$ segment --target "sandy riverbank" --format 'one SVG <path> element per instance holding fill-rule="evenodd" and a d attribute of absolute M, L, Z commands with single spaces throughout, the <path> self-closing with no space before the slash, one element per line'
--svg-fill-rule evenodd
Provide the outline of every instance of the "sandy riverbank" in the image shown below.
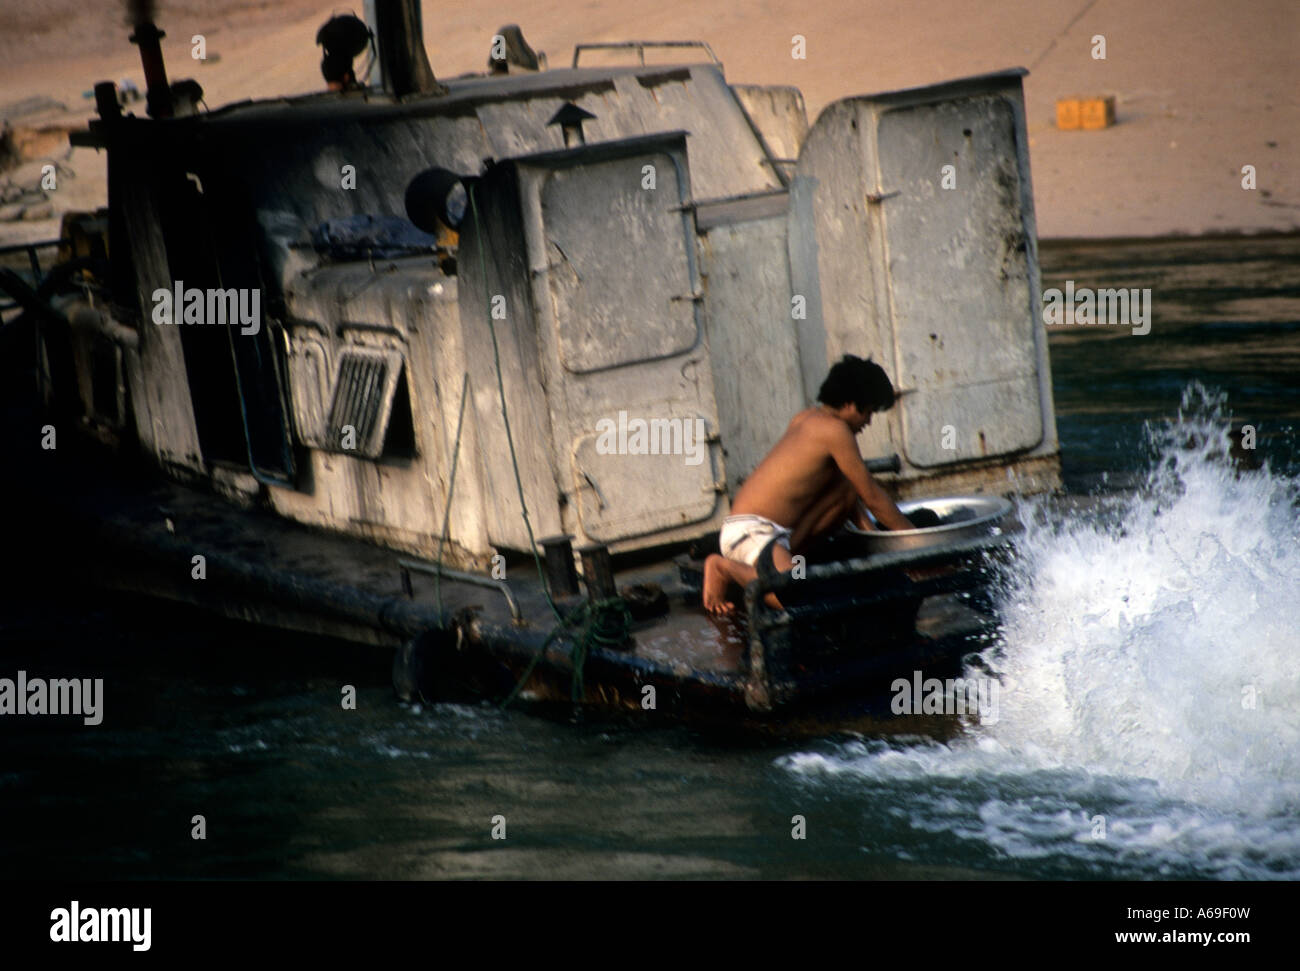
<path fill-rule="evenodd" d="M 835 98 L 933 82 L 1018 65 L 1032 69 L 1026 83 L 1032 167 L 1041 237 L 1095 237 L 1281 231 L 1300 228 L 1300 74 L 1295 53 L 1300 38 L 1300 8 L 1291 0 L 1136 0 L 1001 0 L 990 4 L 952 0 L 762 0 L 755 2 L 664 0 L 650 8 L 634 0 L 524 0 L 451 5 L 424 3 L 425 40 L 436 73 L 446 76 L 483 69 L 491 34 L 503 23 L 516 22 L 554 67 L 569 63 L 574 42 L 634 39 L 704 39 L 713 46 L 732 81 L 795 84 L 804 92 L 810 117 Z M 336 6 L 314 0 L 162 0 L 158 15 L 171 79 L 197 78 L 211 107 L 242 99 L 317 90 L 321 86 L 314 32 Z M 143 89 L 141 69 L 119 3 L 112 0 L 0 0 L 0 106 L 39 94 L 56 99 L 78 117 L 90 116 L 89 91 L 96 80 L 131 78 Z M 53 200 L 56 211 L 104 204 L 104 157 L 91 150 L 75 150 L 64 160 L 76 177 L 62 179 Z M 1079 93 L 1115 94 L 1119 124 L 1102 132 L 1066 132 L 1055 129 L 1055 99 Z M 57 232 L 57 220 L 0 224 L 0 240 L 47 238 Z M 190 57 L 192 35 L 204 34 L 210 59 L 201 64 Z M 1258 189 L 1243 190 L 1241 168 L 1256 167 Z M 806 38 L 806 60 L 791 57 L 794 34 Z M 1092 37 L 1106 37 L 1106 59 L 1092 58 Z"/>

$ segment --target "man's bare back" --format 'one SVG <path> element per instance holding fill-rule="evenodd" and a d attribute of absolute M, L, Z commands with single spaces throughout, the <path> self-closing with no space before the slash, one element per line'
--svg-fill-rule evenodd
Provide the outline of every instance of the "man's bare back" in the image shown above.
<path fill-rule="evenodd" d="M 794 416 L 782 437 L 738 491 L 732 506 L 732 516 L 758 516 L 790 529 L 789 548 L 778 543 L 773 550 L 773 563 L 780 572 L 790 569 L 792 552 L 798 552 L 814 540 L 852 519 L 861 529 L 873 528 L 862 511 L 863 505 L 886 529 L 911 529 L 912 525 L 870 475 L 857 448 L 856 435 L 870 422 L 870 415 L 851 402 L 836 408 L 823 404 L 805 410 Z M 726 598 L 726 588 L 732 581 L 743 586 L 756 576 L 755 567 L 714 554 L 706 560 L 704 606 L 712 612 L 725 613 L 733 608 Z"/>
<path fill-rule="evenodd" d="M 832 485 L 847 483 L 858 493 L 878 491 L 859 455 L 854 435 L 870 421 L 865 418 L 857 428 L 825 406 L 815 406 L 798 413 L 791 421 L 782 437 L 740 488 L 732 505 L 732 515 L 758 515 L 796 529 Z M 883 492 L 867 505 L 882 523 L 898 510 Z M 910 523 L 894 519 L 892 528 L 910 528 Z M 863 517 L 854 517 L 860 525 L 867 526 Z M 792 546 L 804 545 L 792 536 Z"/>

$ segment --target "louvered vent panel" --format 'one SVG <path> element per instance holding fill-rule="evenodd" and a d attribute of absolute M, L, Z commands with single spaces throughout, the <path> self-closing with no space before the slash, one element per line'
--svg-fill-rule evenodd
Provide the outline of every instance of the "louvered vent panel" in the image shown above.
<path fill-rule="evenodd" d="M 329 417 L 329 433 L 332 447 L 339 450 L 345 426 L 351 425 L 356 431 L 356 451 L 368 455 L 376 453 L 381 443 L 374 441 L 383 421 L 391 395 L 388 391 L 389 363 L 383 358 L 367 355 L 345 354 L 340 363 L 339 373 Z"/>

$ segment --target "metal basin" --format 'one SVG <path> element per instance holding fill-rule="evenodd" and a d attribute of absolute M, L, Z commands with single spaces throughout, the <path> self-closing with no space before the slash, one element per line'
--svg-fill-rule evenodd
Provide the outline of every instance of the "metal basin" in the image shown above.
<path fill-rule="evenodd" d="M 848 529 L 866 552 L 877 553 L 924 549 L 942 546 L 954 541 L 969 539 L 991 534 L 1001 521 L 1012 509 L 1011 501 L 997 496 L 958 496 L 927 499 L 908 500 L 898 504 L 901 511 L 908 516 L 919 510 L 928 509 L 938 516 L 940 524 L 919 529 L 888 531 L 860 531 L 850 525 Z"/>

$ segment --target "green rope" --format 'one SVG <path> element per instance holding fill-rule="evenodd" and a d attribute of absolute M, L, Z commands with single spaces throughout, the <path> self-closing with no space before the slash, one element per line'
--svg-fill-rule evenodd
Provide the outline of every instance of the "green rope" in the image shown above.
<path fill-rule="evenodd" d="M 527 508 L 505 395 L 498 341 L 491 312 L 491 295 L 488 284 L 484 251 L 484 239 L 476 203 L 475 185 L 470 184 L 468 193 L 476 234 L 476 243 L 492 342 L 501 411 L 523 518 L 542 591 L 557 621 L 521 678 L 500 706 L 503 710 L 516 698 L 551 645 L 567 630 L 580 625 L 580 634 L 574 641 L 571 653 L 572 671 L 571 698 L 580 703 L 585 693 L 584 670 L 586 658 L 592 647 L 618 647 L 627 640 L 632 621 L 626 601 L 620 597 L 584 603 L 565 617 L 550 595 Z"/>
<path fill-rule="evenodd" d="M 586 659 L 592 647 L 617 648 L 626 642 L 633 621 L 625 599 L 621 596 L 592 602 L 583 602 L 553 628 L 513 689 L 499 707 L 503 710 L 513 702 L 530 679 L 537 665 L 555 641 L 572 627 L 578 629 L 571 648 L 572 675 L 571 688 L 571 701 L 581 703 L 585 693 L 584 667 Z"/>
<path fill-rule="evenodd" d="M 441 625 L 443 614 L 443 603 L 440 582 L 444 546 L 448 538 L 449 520 L 456 479 L 459 453 L 468 388 L 469 372 L 465 371 L 463 379 L 461 396 L 447 499 L 437 557 L 437 572 L 435 576 L 435 587 L 438 610 L 439 621 Z"/>
<path fill-rule="evenodd" d="M 575 645 L 571 657 L 573 670 L 571 692 L 571 700 L 576 703 L 581 702 L 585 694 L 584 671 L 586 658 L 592 647 L 616 648 L 625 643 L 629 635 L 632 619 L 626 601 L 621 596 L 598 601 L 585 603 L 587 618 L 581 637 Z"/>

